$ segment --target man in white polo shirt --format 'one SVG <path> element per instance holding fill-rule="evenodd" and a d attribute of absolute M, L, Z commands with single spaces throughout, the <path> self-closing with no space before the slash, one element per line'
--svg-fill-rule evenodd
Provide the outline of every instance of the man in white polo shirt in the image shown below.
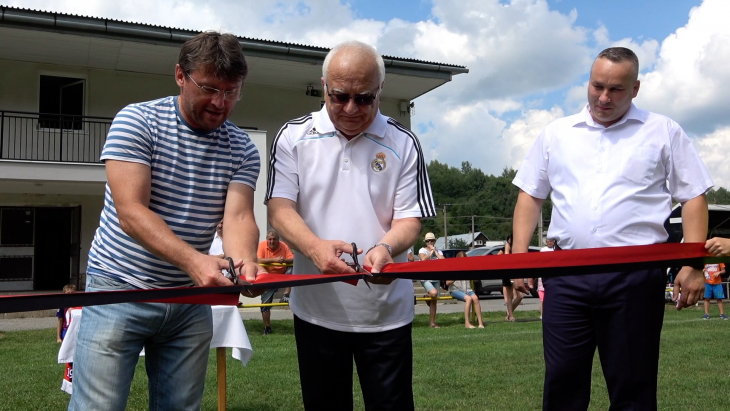
<path fill-rule="evenodd" d="M 432 194 L 419 141 L 410 130 L 379 112 L 379 97 L 384 85 L 385 70 L 383 60 L 373 47 L 360 42 L 347 42 L 333 48 L 324 61 L 322 82 L 326 95 L 324 109 L 289 122 L 282 127 L 272 144 L 267 197 L 271 224 L 294 250 L 294 274 L 354 272 L 341 258 L 350 261 L 351 241 L 361 249 L 360 262 L 378 272 L 387 262 L 406 262 L 406 251 L 415 241 L 421 228 L 420 219 L 435 216 Z M 309 410 L 331 410 L 352 409 L 352 363 L 354 358 L 367 410 L 413 410 L 411 325 L 414 315 L 412 281 L 396 280 L 366 286 L 361 280 L 356 286 L 338 283 L 299 287 L 292 290 L 290 305 L 295 317 L 295 330 L 304 407 Z"/>
<path fill-rule="evenodd" d="M 654 244 L 665 242 L 668 237 L 663 225 L 670 213 L 673 199 L 682 203 L 683 228 L 686 242 L 705 242 L 708 216 L 705 194 L 714 184 L 689 139 L 678 124 L 666 117 L 636 108 L 631 102 L 639 90 L 639 64 L 636 55 L 629 49 L 617 47 L 602 51 L 593 63 L 588 86 L 588 104 L 581 113 L 557 120 L 545 128 L 524 160 L 513 182 L 521 189 L 514 214 L 514 253 L 526 252 L 537 222 L 543 201 L 551 191 L 553 208 L 548 237 L 557 239 L 556 250 Z M 660 336 L 664 313 L 665 272 L 661 269 L 641 270 L 543 279 L 546 295 L 543 319 L 543 333 L 546 368 L 543 410 L 586 410 L 590 401 L 592 363 L 597 346 L 613 410 L 657 410 L 657 378 Z M 683 292 L 677 308 L 693 305 L 701 294 L 703 283 L 702 271 L 684 266 L 674 283 Z M 517 279 L 514 287 L 526 291 L 523 280 Z"/>

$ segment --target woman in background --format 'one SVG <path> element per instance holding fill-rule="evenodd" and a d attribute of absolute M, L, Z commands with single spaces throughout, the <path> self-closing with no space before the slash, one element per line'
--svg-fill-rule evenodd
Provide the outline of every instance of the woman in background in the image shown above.
<path fill-rule="evenodd" d="M 520 304 L 524 296 L 521 292 L 513 290 L 511 279 L 502 279 L 503 291 L 502 291 L 505 301 L 507 314 L 505 319 L 511 322 L 515 322 L 514 311 Z M 499 252 L 498 255 L 507 254 L 512 254 L 512 233 L 507 238 L 504 249 Z"/>
<path fill-rule="evenodd" d="M 471 329 L 477 328 L 472 325 L 469 319 L 471 306 L 474 305 L 478 321 L 478 328 L 484 328 L 484 327 L 480 302 L 478 297 L 471 288 L 468 280 L 447 280 L 446 285 L 451 296 L 456 299 L 465 302 L 464 311 L 465 327 Z M 462 251 L 456 254 L 456 258 L 468 256 Z"/>

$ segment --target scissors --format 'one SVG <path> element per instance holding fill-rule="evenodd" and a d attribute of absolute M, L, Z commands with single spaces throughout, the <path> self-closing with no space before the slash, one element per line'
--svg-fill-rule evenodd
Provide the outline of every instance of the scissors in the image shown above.
<path fill-rule="evenodd" d="M 357 252 L 357 247 L 355 242 L 351 243 L 353 253 L 352 251 L 351 255 L 353 262 L 351 263 L 345 263 L 354 269 L 358 273 L 363 273 L 369 275 L 367 276 L 372 276 L 372 274 L 366 270 L 359 264 Z M 366 275 L 363 280 L 370 290 L 372 289 Z"/>
<path fill-rule="evenodd" d="M 235 285 L 249 286 L 252 284 L 247 281 L 242 279 L 236 274 L 234 261 L 233 261 L 232 257 L 226 257 L 225 259 L 228 261 L 229 267 L 228 271 L 224 270 L 223 274 L 227 278 Z M 252 295 L 251 291 L 247 287 L 241 291 L 245 291 L 248 296 Z"/>

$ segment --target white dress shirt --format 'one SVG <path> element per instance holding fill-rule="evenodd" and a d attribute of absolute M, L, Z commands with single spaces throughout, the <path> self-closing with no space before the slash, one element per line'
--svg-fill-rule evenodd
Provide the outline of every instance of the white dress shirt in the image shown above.
<path fill-rule="evenodd" d="M 551 198 L 553 205 L 551 222 L 547 237 L 558 239 L 559 246 L 564 249 L 571 249 L 650 244 L 665 242 L 668 236 L 663 224 L 671 212 L 672 200 L 683 203 L 707 192 L 714 184 L 707 170 L 688 137 L 677 123 L 667 117 L 639 109 L 632 104 L 628 112 L 619 122 L 607 127 L 594 122 L 587 106 L 580 113 L 554 121 L 540 134 L 521 165 L 513 183 L 528 194 L 536 198 L 545 199 L 552 190 Z"/>

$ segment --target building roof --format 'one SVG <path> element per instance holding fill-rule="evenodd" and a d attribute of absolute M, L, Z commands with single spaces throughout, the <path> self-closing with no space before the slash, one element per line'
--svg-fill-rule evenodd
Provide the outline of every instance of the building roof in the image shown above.
<path fill-rule="evenodd" d="M 110 19 L 5 6 L 0 6 L 0 27 L 22 28 L 115 39 L 178 46 L 201 32 L 191 30 Z M 321 47 L 238 36 L 246 55 L 321 64 L 329 49 Z M 420 74 L 429 77 L 438 73 L 442 79 L 455 74 L 468 73 L 468 69 L 464 66 L 391 56 L 383 56 L 387 72 L 410 75 Z"/>

